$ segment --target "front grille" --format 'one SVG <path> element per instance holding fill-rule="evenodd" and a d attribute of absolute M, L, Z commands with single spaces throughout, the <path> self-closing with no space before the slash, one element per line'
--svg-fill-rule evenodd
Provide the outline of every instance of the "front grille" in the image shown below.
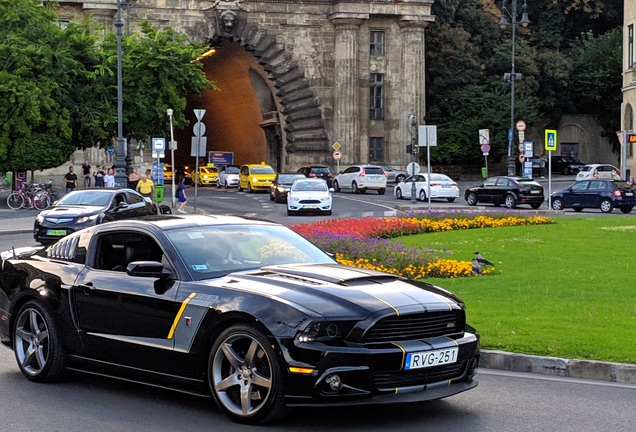
<path fill-rule="evenodd" d="M 373 377 L 376 388 L 381 389 L 390 389 L 398 387 L 404 387 L 431 384 L 442 381 L 455 379 L 461 377 L 465 372 L 468 360 L 465 360 L 460 362 L 443 366 L 419 369 L 408 371 L 387 372 L 375 373 Z"/>
<path fill-rule="evenodd" d="M 320 201 L 318 200 L 300 200 L 299 203 L 302 204 L 320 204 Z"/>
<path fill-rule="evenodd" d="M 463 311 L 459 310 L 430 312 L 389 317 L 382 319 L 373 326 L 363 338 L 363 343 L 371 343 L 414 340 L 455 334 L 463 332 L 465 324 Z"/>

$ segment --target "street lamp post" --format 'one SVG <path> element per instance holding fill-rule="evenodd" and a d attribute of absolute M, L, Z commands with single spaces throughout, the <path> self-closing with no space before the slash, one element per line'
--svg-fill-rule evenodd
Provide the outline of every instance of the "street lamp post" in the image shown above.
<path fill-rule="evenodd" d="M 167 115 L 169 116 L 170 128 L 170 134 L 171 142 L 170 140 L 171 160 L 171 166 L 172 174 L 171 178 L 172 194 L 172 206 L 174 209 L 175 205 L 175 176 L 174 169 L 175 165 L 174 158 L 174 146 L 173 125 L 172 121 L 173 117 L 173 109 L 167 109 Z"/>
<path fill-rule="evenodd" d="M 117 19 L 115 24 L 117 39 L 117 74 L 118 108 L 118 127 L 117 148 L 115 182 L 117 188 L 127 187 L 127 168 L 125 159 L 126 147 L 126 141 L 123 137 L 123 105 L 122 82 L 122 49 L 121 45 L 122 39 L 122 28 L 124 24 L 121 19 L 121 14 L 122 0 L 117 0 Z"/>
<path fill-rule="evenodd" d="M 518 18 L 517 0 L 503 0 L 502 9 L 502 14 L 498 24 L 502 29 L 510 25 L 512 26 L 512 43 L 511 66 L 511 73 L 504 74 L 504 79 L 511 84 L 511 121 L 509 133 L 508 158 L 508 175 L 511 176 L 515 174 L 515 160 L 513 154 L 512 146 L 514 138 L 513 133 L 515 125 L 514 116 L 515 88 L 515 81 L 522 79 L 522 74 L 515 74 L 515 54 L 516 36 L 517 16 Z M 526 10 L 527 7 L 526 0 L 524 0 L 522 17 L 519 23 L 526 28 L 530 22 Z M 506 13 L 511 17 L 511 23 L 507 22 Z M 510 12 L 506 7 L 507 2 L 511 4 Z"/>
<path fill-rule="evenodd" d="M 417 174 L 415 169 L 416 165 L 416 154 L 418 150 L 417 145 L 417 133 L 418 129 L 417 118 L 415 113 L 408 113 L 408 119 L 407 126 L 411 134 L 411 146 L 412 162 L 411 166 L 412 172 L 408 174 L 414 176 Z M 416 204 L 416 193 L 417 193 L 415 181 L 413 180 L 411 190 L 411 204 Z"/>

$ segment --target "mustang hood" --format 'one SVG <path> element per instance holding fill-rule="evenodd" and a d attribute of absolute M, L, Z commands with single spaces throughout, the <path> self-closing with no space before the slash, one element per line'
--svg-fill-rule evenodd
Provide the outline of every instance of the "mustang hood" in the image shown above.
<path fill-rule="evenodd" d="M 385 273 L 334 264 L 301 264 L 267 267 L 255 272 L 228 275 L 223 281 L 223 285 L 257 293 L 298 305 L 324 317 L 344 319 L 350 318 L 359 319 L 381 311 L 399 314 L 458 309 L 463 308 L 463 304 L 449 292 L 431 285 L 408 281 Z"/>

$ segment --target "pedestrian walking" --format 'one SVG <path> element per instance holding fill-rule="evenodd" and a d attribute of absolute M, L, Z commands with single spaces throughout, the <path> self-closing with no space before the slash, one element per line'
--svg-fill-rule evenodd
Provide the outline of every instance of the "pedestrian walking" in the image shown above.
<path fill-rule="evenodd" d="M 541 169 L 541 178 L 545 178 L 545 176 L 547 173 L 547 164 L 548 160 L 546 155 L 544 152 L 541 157 L 540 165 Z"/>
<path fill-rule="evenodd" d="M 113 170 L 114 169 L 110 168 L 104 178 L 105 187 L 110 188 L 115 188 L 116 184 L 115 181 L 115 175 Z"/>
<path fill-rule="evenodd" d="M 128 177 L 128 188 L 135 190 L 140 179 L 140 178 L 137 172 L 137 168 L 133 168 L 131 172 Z"/>
<path fill-rule="evenodd" d="M 88 162 L 86 160 L 82 166 L 82 175 L 84 180 L 85 188 L 90 188 L 91 184 L 91 166 Z"/>
<path fill-rule="evenodd" d="M 77 176 L 73 171 L 73 166 L 69 167 L 69 171 L 66 175 L 65 173 L 64 179 L 66 188 L 66 193 L 72 192 L 72 191 L 78 187 L 78 180 Z"/>
<path fill-rule="evenodd" d="M 153 181 L 148 178 L 146 174 L 143 174 L 137 184 L 136 189 L 140 194 L 153 200 L 154 190 L 155 190 Z"/>
<path fill-rule="evenodd" d="M 180 213 L 187 213 L 184 209 L 185 206 L 187 202 L 187 199 L 185 191 L 186 186 L 185 185 L 185 176 L 180 176 L 178 180 L 179 180 L 177 191 L 177 196 L 176 194 L 177 199 L 180 204 L 178 209 L 176 210 Z"/>

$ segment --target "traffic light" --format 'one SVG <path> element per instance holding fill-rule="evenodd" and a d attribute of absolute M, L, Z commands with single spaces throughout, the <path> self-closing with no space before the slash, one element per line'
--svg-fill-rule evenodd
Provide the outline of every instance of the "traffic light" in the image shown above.
<path fill-rule="evenodd" d="M 406 146 L 406 150 L 407 154 L 412 154 L 412 146 L 413 145 L 409 144 L 407 145 Z"/>

